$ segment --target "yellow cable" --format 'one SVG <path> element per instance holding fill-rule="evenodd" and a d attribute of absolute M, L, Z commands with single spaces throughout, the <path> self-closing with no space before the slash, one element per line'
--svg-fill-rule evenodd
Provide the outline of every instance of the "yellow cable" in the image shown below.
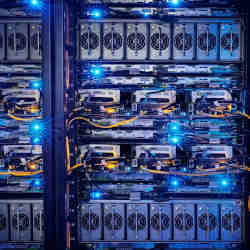
<path fill-rule="evenodd" d="M 15 120 L 20 121 L 33 121 L 35 119 L 39 119 L 42 117 L 38 116 L 40 117 L 25 118 L 18 117 L 12 114 L 8 113 L 9 117 Z"/>
<path fill-rule="evenodd" d="M 104 129 L 108 129 L 118 127 L 124 125 L 125 125 L 134 121 L 138 119 L 139 117 L 140 116 L 136 116 L 130 119 L 119 122 L 118 123 L 105 126 L 94 122 L 89 119 L 85 117 L 76 117 L 69 121 L 67 125 L 68 129 L 69 129 L 71 124 L 72 124 L 73 121 L 78 120 L 83 120 L 87 122 L 93 126 L 96 127 Z M 142 114 L 144 114 L 143 112 Z"/>
<path fill-rule="evenodd" d="M 31 176 L 43 173 L 43 171 L 41 170 L 32 172 L 18 171 L 14 171 L 4 172 L 0 172 L 0 175 L 6 175 L 21 176 Z"/>
<path fill-rule="evenodd" d="M 84 164 L 83 163 L 79 163 L 75 165 L 74 166 L 67 170 L 69 172 L 73 170 L 82 166 L 84 166 Z"/>
<path fill-rule="evenodd" d="M 66 140 L 66 149 L 67 163 L 67 171 L 69 171 L 71 167 L 70 158 L 70 154 L 69 139 L 67 135 Z"/>

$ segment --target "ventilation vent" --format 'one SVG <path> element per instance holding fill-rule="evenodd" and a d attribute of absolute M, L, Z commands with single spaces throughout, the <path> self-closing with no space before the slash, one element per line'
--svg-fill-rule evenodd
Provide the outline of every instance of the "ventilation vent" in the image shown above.
<path fill-rule="evenodd" d="M 139 231 L 145 229 L 146 225 L 147 225 L 146 218 L 143 214 L 139 213 L 132 213 L 128 218 L 128 226 L 131 230 L 136 231 L 134 230 Z"/>
<path fill-rule="evenodd" d="M 186 51 L 191 49 L 192 47 L 193 42 L 192 37 L 190 34 L 186 33 L 180 33 L 176 34 L 174 41 L 174 45 L 177 50 L 184 51 L 182 50 Z"/>
<path fill-rule="evenodd" d="M 144 35 L 145 34 L 139 33 L 132 33 L 128 36 L 127 41 L 127 43 L 128 47 L 132 50 L 138 51 L 143 49 L 146 45 L 146 39 Z"/>
<path fill-rule="evenodd" d="M 12 218 L 12 225 L 15 230 L 20 231 L 26 231 L 29 227 L 30 223 L 29 218 L 26 214 L 22 213 L 18 213 L 20 214 L 14 214 L 14 216 Z"/>
<path fill-rule="evenodd" d="M 217 224 L 216 216 L 210 213 L 206 213 L 202 214 L 202 215 L 198 217 L 198 224 L 199 228 L 205 231 L 211 231 L 215 229 Z"/>
<path fill-rule="evenodd" d="M 83 49 L 87 50 L 89 49 L 94 50 L 98 48 L 99 46 L 99 38 L 97 34 L 93 32 L 86 32 L 82 34 L 80 38 L 80 44 Z"/>
<path fill-rule="evenodd" d="M 203 51 L 209 51 L 213 50 L 216 46 L 216 36 L 214 34 L 210 33 L 203 33 L 199 35 L 198 40 L 198 45 L 199 49 L 201 49 Z"/>
<path fill-rule="evenodd" d="M 237 214 L 233 213 L 229 213 L 225 214 L 222 218 L 222 227 L 226 230 L 231 232 L 234 231 L 238 230 L 240 227 L 240 218 Z"/>
<path fill-rule="evenodd" d="M 154 49 L 159 51 L 160 50 L 165 50 L 169 47 L 170 41 L 170 40 L 167 34 L 165 33 L 154 33 L 151 37 L 151 47 Z"/>
<path fill-rule="evenodd" d="M 84 229 L 87 230 L 95 230 L 99 227 L 100 223 L 100 219 L 98 215 L 94 213 L 86 213 L 86 214 L 82 216 L 81 220 L 81 224 Z"/>
<path fill-rule="evenodd" d="M 227 33 L 223 35 L 221 39 L 221 47 L 226 50 L 231 51 L 231 50 L 233 51 L 239 48 L 240 40 L 238 35 L 234 33 Z"/>
<path fill-rule="evenodd" d="M 42 43 L 41 34 L 40 32 L 35 34 L 31 37 L 31 44 L 32 48 L 34 48 L 36 50 L 41 49 Z M 39 38 L 39 42 L 38 44 L 38 40 Z"/>
<path fill-rule="evenodd" d="M 22 33 L 11 33 L 8 38 L 8 47 L 12 50 L 20 51 L 25 49 L 26 47 L 27 42 L 26 39 L 25 35 Z"/>
<path fill-rule="evenodd" d="M 0 215 L 0 231 L 2 231 L 6 229 L 7 225 L 7 219 L 5 215 L 1 214 Z"/>
<path fill-rule="evenodd" d="M 161 214 L 157 213 L 158 214 L 154 214 L 151 219 L 151 225 L 154 230 L 159 231 L 163 231 L 168 229 L 170 225 L 170 220 L 168 216 L 166 214 L 162 213 Z"/>
<path fill-rule="evenodd" d="M 107 33 L 104 37 L 104 46 L 106 49 L 114 51 L 114 50 L 118 50 L 122 47 L 123 39 L 121 35 L 119 33 L 115 32 L 109 32 L 111 33 Z"/>
<path fill-rule="evenodd" d="M 179 213 L 181 214 L 177 214 L 175 218 L 175 228 L 181 231 L 187 231 L 191 229 L 192 229 L 193 225 L 194 225 L 193 218 L 190 214 L 186 213 Z"/>
<path fill-rule="evenodd" d="M 105 224 L 105 226 L 106 226 L 108 230 L 113 231 L 117 231 L 121 229 L 123 225 L 123 219 L 121 215 L 117 213 L 110 213 L 106 215 L 104 220 Z"/>

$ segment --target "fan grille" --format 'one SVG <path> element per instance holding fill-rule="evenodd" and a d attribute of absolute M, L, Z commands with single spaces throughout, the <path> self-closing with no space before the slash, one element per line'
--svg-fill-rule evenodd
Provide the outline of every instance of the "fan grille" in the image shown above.
<path fill-rule="evenodd" d="M 214 34 L 210 33 L 203 33 L 199 35 L 198 40 L 198 46 L 200 50 L 206 51 L 210 51 L 214 49 L 216 45 L 216 36 Z"/>
<path fill-rule="evenodd" d="M 227 33 L 223 35 L 221 39 L 221 45 L 223 49 L 228 50 L 232 50 L 230 49 L 234 50 L 238 49 L 239 45 L 239 36 L 236 34 L 234 33 L 230 34 L 232 33 Z"/>
<path fill-rule="evenodd" d="M 41 229 L 43 232 L 44 228 L 44 214 L 42 213 L 40 214 L 36 214 L 36 216 L 34 218 L 34 225 L 36 229 L 40 231 Z"/>
<path fill-rule="evenodd" d="M 97 34 L 92 32 L 86 32 L 82 34 L 80 38 L 80 44 L 82 48 L 86 50 L 89 49 L 93 50 L 97 48 L 98 48 L 99 44 L 99 38 Z"/>
<path fill-rule="evenodd" d="M 123 39 L 121 35 L 119 33 L 115 32 L 111 33 L 107 33 L 104 37 L 104 47 L 109 50 L 117 50 L 121 48 L 122 46 Z"/>
<path fill-rule="evenodd" d="M 154 214 L 151 219 L 151 224 L 152 228 L 158 231 L 159 231 L 162 230 L 160 231 L 167 230 L 169 228 L 169 224 L 170 222 L 169 218 L 166 214 L 162 213 L 161 214 L 157 213 L 158 214 Z"/>
<path fill-rule="evenodd" d="M 28 228 L 30 223 L 29 218 L 26 214 L 22 213 L 18 214 L 14 214 L 14 216 L 12 218 L 12 225 L 15 230 L 24 231 L 26 231 Z"/>
<path fill-rule="evenodd" d="M 111 231 L 111 230 L 115 230 L 116 231 L 121 229 L 123 224 L 122 216 L 120 214 L 116 213 L 110 213 L 106 215 L 104 221 L 105 221 L 105 225 L 107 228 L 107 229 Z"/>
<path fill-rule="evenodd" d="M 193 40 L 191 35 L 187 33 L 178 33 L 175 37 L 174 41 L 174 45 L 177 50 L 186 51 L 191 49 L 192 47 Z"/>
<path fill-rule="evenodd" d="M 16 44 L 16 51 L 20 51 L 25 49 L 27 41 L 26 42 L 26 38 L 24 34 L 22 33 L 16 33 L 16 35 L 13 33 L 9 35 L 8 40 L 8 46 L 11 50 L 15 50 L 15 42 Z"/>
<path fill-rule="evenodd" d="M 181 213 L 177 215 L 176 214 L 175 221 L 175 228 L 181 231 L 186 231 L 190 230 L 193 226 L 193 218 L 190 214 L 186 213 Z"/>
<path fill-rule="evenodd" d="M 2 231 L 6 229 L 7 224 L 7 220 L 5 215 L 1 214 L 0 215 L 0 231 Z"/>
<path fill-rule="evenodd" d="M 146 43 L 144 34 L 140 33 L 131 33 L 128 37 L 127 39 L 127 43 L 128 47 L 132 50 L 136 50 L 137 51 L 141 50 L 145 47 Z"/>
<path fill-rule="evenodd" d="M 154 33 L 151 37 L 151 47 L 156 50 L 166 50 L 169 46 L 170 41 L 168 35 L 165 33 Z"/>
<path fill-rule="evenodd" d="M 198 222 L 199 228 L 205 231 L 211 231 L 215 229 L 216 227 L 217 221 L 215 215 L 214 215 L 210 213 L 205 213 L 200 216 L 199 215 Z"/>
<path fill-rule="evenodd" d="M 144 229 L 146 226 L 146 218 L 143 214 L 139 213 L 135 214 L 137 213 L 132 213 L 128 218 L 128 227 L 132 230 L 134 231 L 135 230 L 139 231 Z"/>
<path fill-rule="evenodd" d="M 225 230 L 230 231 L 235 231 L 239 229 L 240 227 L 240 217 L 236 214 L 234 213 L 230 214 L 232 213 L 229 213 L 225 214 L 222 218 L 222 226 Z"/>
<path fill-rule="evenodd" d="M 41 45 L 42 41 L 41 42 L 42 38 L 41 40 L 41 35 L 40 31 L 38 35 L 38 33 L 34 34 L 31 38 L 31 46 L 36 50 L 40 49 L 39 48 L 41 49 Z M 38 41 L 38 37 L 39 39 L 39 44 Z"/>
<path fill-rule="evenodd" d="M 99 227 L 100 221 L 100 219 L 98 215 L 94 213 L 86 213 L 86 214 L 82 216 L 81 220 L 81 224 L 84 229 L 87 230 L 95 230 Z"/>

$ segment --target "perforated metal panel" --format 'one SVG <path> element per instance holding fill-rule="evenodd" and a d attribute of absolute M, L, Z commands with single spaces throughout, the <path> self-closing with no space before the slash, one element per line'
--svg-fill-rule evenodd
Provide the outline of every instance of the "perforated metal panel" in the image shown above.
<path fill-rule="evenodd" d="M 30 24 L 30 56 L 31 60 L 41 60 L 42 56 L 42 38 L 41 29 L 41 25 L 39 24 L 33 23 L 35 24 Z"/>
<path fill-rule="evenodd" d="M 104 240 L 124 240 L 125 238 L 125 208 L 123 204 L 104 204 Z"/>
<path fill-rule="evenodd" d="M 30 241 L 31 239 L 31 226 L 32 222 L 31 217 L 31 208 L 30 204 L 24 203 L 12 203 L 14 204 L 10 204 L 10 219 L 11 227 L 10 225 L 11 235 L 11 240 L 14 241 Z"/>
<path fill-rule="evenodd" d="M 147 204 L 128 204 L 127 207 L 127 240 L 129 240 L 142 241 L 147 239 L 148 223 L 148 213 Z"/>
<path fill-rule="evenodd" d="M 34 203 L 33 205 L 32 203 L 33 215 L 33 240 L 36 241 L 42 241 L 44 238 L 44 214 L 43 207 L 42 203 Z"/>
<path fill-rule="evenodd" d="M 151 204 L 150 207 L 150 239 L 153 240 L 157 240 L 161 241 L 170 240 L 172 235 L 172 216 L 171 205 L 169 204 Z"/>
<path fill-rule="evenodd" d="M 213 204 L 209 203 L 205 204 L 202 203 L 197 205 L 197 239 L 201 241 L 208 241 L 219 240 L 219 223 L 220 225 L 219 216 L 219 205 L 217 204 Z"/>
<path fill-rule="evenodd" d="M 80 240 L 83 241 L 101 240 L 102 225 L 101 204 L 82 204 L 81 207 L 79 219 L 79 226 Z"/>
<path fill-rule="evenodd" d="M 101 31 L 101 24 L 99 23 L 94 23 L 88 22 L 90 23 L 82 23 L 80 26 L 79 49 L 80 47 L 80 58 L 84 60 L 97 59 L 101 58 L 101 35 L 100 37 Z"/>
<path fill-rule="evenodd" d="M 26 23 L 10 23 L 12 24 L 7 24 L 7 59 L 10 60 L 26 60 L 28 57 L 28 24 Z"/>
<path fill-rule="evenodd" d="M 8 211 L 8 204 L 4 203 L 0 203 L 0 242 L 3 241 L 8 241 L 9 235 L 9 228 Z"/>
<path fill-rule="evenodd" d="M 111 23 L 104 23 L 103 28 L 103 58 L 105 59 L 109 59 L 116 60 L 116 59 L 120 60 L 124 59 L 124 24 L 122 23 L 117 23 L 113 22 Z"/>
<path fill-rule="evenodd" d="M 173 217 L 174 223 L 174 240 L 182 240 L 187 241 L 194 240 L 195 234 L 195 229 L 194 204 L 190 204 L 184 203 L 182 204 L 174 204 L 174 219 Z"/>
<path fill-rule="evenodd" d="M 197 27 L 197 59 L 200 60 L 216 60 L 217 58 L 219 45 L 218 32 L 218 24 L 215 24 L 207 23 L 205 24 L 198 24 Z"/>

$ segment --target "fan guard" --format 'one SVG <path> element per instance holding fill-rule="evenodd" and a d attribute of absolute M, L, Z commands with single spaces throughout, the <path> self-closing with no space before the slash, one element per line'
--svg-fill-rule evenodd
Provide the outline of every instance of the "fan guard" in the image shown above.
<path fill-rule="evenodd" d="M 146 218 L 143 214 L 139 213 L 135 214 L 137 213 L 132 213 L 128 218 L 128 226 L 131 230 L 135 231 L 137 228 L 137 231 L 143 230 L 146 226 Z"/>
<path fill-rule="evenodd" d="M 106 215 L 104 220 L 105 224 L 105 225 L 108 229 L 108 230 L 112 231 L 113 230 L 117 231 L 121 229 L 123 224 L 123 220 L 121 215 L 117 213 L 110 213 Z"/>
<path fill-rule="evenodd" d="M 16 47 L 16 51 L 20 51 L 25 49 L 26 47 L 27 42 L 26 40 L 26 36 L 22 33 L 16 33 L 16 35 L 13 33 L 9 35 L 8 40 L 8 47 L 12 50 L 14 50 L 15 48 L 15 39 L 13 38 L 16 38 Z"/>
<path fill-rule="evenodd" d="M 86 214 L 82 216 L 81 220 L 81 224 L 84 229 L 87 230 L 95 230 L 99 227 L 100 221 L 100 219 L 98 215 L 94 213 L 86 213 Z"/>
<path fill-rule="evenodd" d="M 118 33 L 116 32 L 112 32 L 114 33 L 107 33 L 104 37 L 104 47 L 109 50 L 113 50 L 112 51 L 120 49 L 122 46 L 123 40 L 122 36 Z"/>
<path fill-rule="evenodd" d="M 206 51 L 210 51 L 214 49 L 216 45 L 216 36 L 214 34 L 210 33 L 203 33 L 199 35 L 198 40 L 198 46 L 200 50 Z"/>
<path fill-rule="evenodd" d="M 192 47 L 193 39 L 191 35 L 187 33 L 178 33 L 175 37 L 174 41 L 174 45 L 177 50 L 184 51 L 182 50 L 186 51 L 191 49 Z"/>
<path fill-rule="evenodd" d="M 170 224 L 170 220 L 168 216 L 164 213 L 158 214 L 160 213 L 157 213 L 153 215 L 151 219 L 151 224 L 152 228 L 156 230 L 157 231 L 161 231 L 159 230 L 163 231 L 168 229 Z"/>
<path fill-rule="evenodd" d="M 225 230 L 230 231 L 235 231 L 239 229 L 240 227 L 240 217 L 236 214 L 234 213 L 230 214 L 232 213 L 229 213 L 225 214 L 222 218 L 222 226 Z"/>
<path fill-rule="evenodd" d="M 201 215 L 198 218 L 198 222 L 199 228 L 205 231 L 211 231 L 215 229 L 216 227 L 217 221 L 216 216 L 210 213 L 205 213 Z"/>
<path fill-rule="evenodd" d="M 155 50 L 165 50 L 169 47 L 170 41 L 170 40 L 167 34 L 165 33 L 154 33 L 151 37 L 151 47 Z"/>
<path fill-rule="evenodd" d="M 94 50 L 98 48 L 99 44 L 99 38 L 97 34 L 92 32 L 86 32 L 82 34 L 80 38 L 80 44 L 82 48 L 86 50 L 89 49 Z"/>
<path fill-rule="evenodd" d="M 128 46 L 131 50 L 135 50 L 137 51 L 141 50 L 145 47 L 146 43 L 144 34 L 140 33 L 132 33 L 128 36 L 127 40 L 127 44 Z"/>
<path fill-rule="evenodd" d="M 15 230 L 24 231 L 26 231 L 28 229 L 30 222 L 29 218 L 26 214 L 22 213 L 18 213 L 20 214 L 14 214 L 12 218 L 12 225 Z"/>
<path fill-rule="evenodd" d="M 193 227 L 194 223 L 193 218 L 190 214 L 186 213 L 181 213 L 177 215 L 176 214 L 175 221 L 175 228 L 181 231 L 187 231 L 191 229 Z"/>
<path fill-rule="evenodd" d="M 230 34 L 232 33 L 227 33 L 223 35 L 221 39 L 221 45 L 223 49 L 228 50 L 235 50 L 239 48 L 239 36 L 236 34 L 234 33 Z"/>

